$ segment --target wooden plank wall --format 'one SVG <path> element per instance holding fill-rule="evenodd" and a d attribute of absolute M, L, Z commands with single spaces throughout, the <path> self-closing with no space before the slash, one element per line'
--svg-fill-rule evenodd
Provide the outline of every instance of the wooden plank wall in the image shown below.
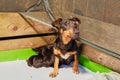
<path fill-rule="evenodd" d="M 16 36 L 21 35 L 37 34 L 39 31 L 39 33 L 43 33 L 47 32 L 45 33 L 51 32 L 49 31 L 50 27 L 46 26 L 46 25 L 39 23 L 30 19 L 28 19 L 29 22 L 30 23 L 26 22 L 26 20 L 17 13 L 0 13 L 0 37 Z M 53 43 L 54 40 L 53 39 L 54 36 L 51 36 L 47 37 L 38 37 L 32 38 L 18 39 L 10 40 L 0 41 L 0 51 L 3 50 L 11 50 L 18 49 L 27 48 L 31 48 L 40 46 L 49 44 Z"/>
<path fill-rule="evenodd" d="M 80 32 L 81 33 L 80 35 L 81 37 L 86 39 L 91 42 L 101 46 L 105 48 L 109 49 L 119 54 L 120 54 L 120 34 L 119 36 L 120 32 L 120 0 L 80 0 L 49 0 L 52 9 L 56 18 L 60 17 L 67 18 L 71 16 L 76 16 L 81 19 Z M 120 60 L 105 53 L 97 50 L 89 46 L 88 47 L 84 47 L 83 52 L 86 56 L 87 56 L 92 60 L 103 65 L 108 67 L 118 72 L 120 72 L 120 66 L 117 64 L 120 64 Z M 0 42 L 1 46 L 0 47 L 1 50 L 16 49 L 40 46 L 42 42 L 44 46 L 46 44 L 47 44 L 43 39 L 39 38 L 33 40 L 33 38 L 30 40 L 20 40 L 2 41 Z M 0 28 L 2 36 L 4 35 L 4 30 L 9 31 L 10 34 L 13 35 L 20 34 L 19 31 L 21 32 L 21 31 L 25 34 L 36 33 L 35 31 L 29 28 L 27 33 L 24 30 L 25 26 L 19 26 L 25 24 L 29 26 L 27 27 L 30 27 L 31 26 L 25 23 L 23 19 L 22 19 L 18 16 L 17 15 L 16 18 L 18 18 L 22 21 L 18 21 L 19 23 L 19 25 L 18 29 L 13 27 L 7 29 Z M 44 20 L 43 21 L 50 23 L 51 22 L 49 18 L 46 14 L 41 13 L 42 15 L 41 17 L 39 14 L 35 14 L 35 16 L 40 18 Z M 37 23 L 32 22 L 37 29 L 43 31 L 42 29 L 44 25 Z M 6 27 L 3 28 L 5 28 L 9 25 L 8 24 L 4 25 L 6 23 L 11 23 L 15 22 L 13 21 L 18 22 L 14 20 L 4 20 L 5 21 L 4 24 L 0 24 Z M 47 30 L 48 32 L 48 29 L 47 27 L 44 31 Z M 7 17 L 10 17 L 6 15 L 4 15 Z M 3 20 L 3 19 L 1 19 L 1 23 Z M 14 44 L 12 45 L 7 45 L 9 44 Z M 38 26 L 42 26 L 41 28 Z M 24 45 L 20 44 L 23 43 Z M 13 30 L 15 29 L 16 31 Z M 20 10 L 19 8 L 18 10 Z M 14 17 L 15 19 L 15 15 Z M 49 40 L 48 42 L 50 42 Z M 29 31 L 30 30 L 32 31 Z"/>
<path fill-rule="evenodd" d="M 22 12 L 27 10 L 27 9 L 35 4 L 37 4 L 35 3 L 39 0 L 0 0 L 0 11 L 3 12 L 15 12 L 15 11 L 19 12 L 23 11 Z M 44 7 L 41 7 L 42 5 L 38 8 L 41 8 L 38 10 L 40 10 Z"/>
<path fill-rule="evenodd" d="M 2 22 L 1 25 L 3 27 L 0 27 L 0 32 L 1 30 L 0 36 L 3 37 L 1 36 L 19 35 L 32 34 L 36 33 L 26 21 L 24 21 L 24 20 L 21 16 L 16 13 L 14 13 L 10 14 L 12 13 L 7 14 L 9 13 L 4 14 L 6 13 L 1 13 L 1 18 L 2 16 L 1 21 Z M 46 37 L 42 38 L 38 37 L 38 38 L 20 39 L 14 40 L 0 41 L 1 47 L 0 45 L 0 50 L 11 50 L 15 49 L 28 48 L 40 46 L 45 45 L 48 43 L 53 43 L 54 39 L 54 36 L 49 36 L 51 37 Z M 120 63 L 119 59 L 116 58 L 106 54 L 105 53 L 95 49 L 87 45 L 85 45 L 84 47 L 83 45 L 83 49 L 82 53 L 87 56 L 92 60 L 103 65 L 108 67 L 115 71 L 120 72 L 120 65 L 117 64 L 120 64 Z M 38 32 L 42 33 L 43 32 L 48 32 L 49 29 L 48 26 L 46 26 L 40 23 L 33 21 L 30 19 L 27 20 L 33 25 L 34 29 L 35 27 L 38 31 Z M 81 19 L 81 20 L 83 23 L 80 25 L 83 26 L 86 24 L 85 22 L 87 18 L 85 17 L 74 14 L 68 13 L 70 12 L 64 12 L 66 13 L 62 15 L 67 17 L 66 18 L 70 16 L 76 16 Z M 41 12 L 33 12 L 35 13 L 30 13 L 29 16 L 33 16 L 38 17 L 41 19 L 42 18 L 46 18 L 47 21 L 50 22 L 46 15 L 43 15 L 44 13 L 41 14 Z M 14 24 L 15 25 L 10 25 L 10 24 Z M 112 61 L 112 62 L 110 61 L 111 59 Z M 44 30 L 43 28 L 44 26 Z"/>
<path fill-rule="evenodd" d="M 79 14 L 77 15 L 85 16 L 96 19 L 106 22 L 111 23 L 117 25 L 119 25 L 120 27 L 120 1 L 118 0 L 108 0 L 110 1 L 106 0 L 49 0 L 50 4 L 55 11 L 57 11 L 57 9 L 61 11 L 68 11 L 72 13 Z M 11 0 L 0 0 L 0 10 L 1 12 L 8 11 L 6 12 L 11 11 L 9 12 L 14 11 L 25 11 L 29 8 L 31 7 L 39 1 L 37 0 L 13 0 L 15 1 Z M 37 11 L 44 11 L 43 2 L 38 7 L 36 10 Z"/>
<path fill-rule="evenodd" d="M 104 53 L 104 52 L 101 51 L 87 45 L 82 45 L 83 49 L 82 48 L 82 53 L 88 57 L 88 58 L 97 63 L 102 64 L 102 65 L 107 67 L 110 68 L 110 69 L 120 73 L 120 65 L 117 64 L 120 64 L 120 60 L 119 59 Z"/>
<path fill-rule="evenodd" d="M 96 19 L 106 22 L 111 23 L 117 25 L 119 25 L 120 27 L 120 1 L 118 0 L 108 0 L 110 1 L 106 0 L 49 0 L 50 4 L 55 11 L 57 11 L 57 9 L 61 11 L 68 11 L 72 13 L 79 14 L 77 15 L 85 16 Z M 0 11 L 4 12 L 8 11 L 12 12 L 10 11 L 25 11 L 32 6 L 38 2 L 38 0 L 13 0 L 15 1 L 11 0 L 0 0 Z M 44 11 L 43 2 L 38 7 L 36 10 L 37 11 Z"/>

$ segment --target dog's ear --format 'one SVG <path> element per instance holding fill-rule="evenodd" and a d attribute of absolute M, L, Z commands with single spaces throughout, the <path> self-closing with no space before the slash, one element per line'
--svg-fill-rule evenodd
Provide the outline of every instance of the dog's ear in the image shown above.
<path fill-rule="evenodd" d="M 81 22 L 79 18 L 75 17 L 71 18 L 78 24 L 81 24 Z"/>
<path fill-rule="evenodd" d="M 58 19 L 52 22 L 52 26 L 56 27 L 58 30 L 60 27 L 60 23 L 62 20 L 62 18 L 58 18 Z"/>

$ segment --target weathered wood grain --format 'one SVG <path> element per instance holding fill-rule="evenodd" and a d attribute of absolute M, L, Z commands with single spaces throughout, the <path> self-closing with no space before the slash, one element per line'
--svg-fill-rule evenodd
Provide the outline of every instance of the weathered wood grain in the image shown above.
<path fill-rule="evenodd" d="M 74 4 L 73 9 L 73 13 L 83 16 L 86 16 L 87 14 L 88 1 L 89 0 L 72 0 L 74 1 L 73 6 Z"/>
<path fill-rule="evenodd" d="M 22 11 L 25 11 L 30 7 L 35 4 L 37 4 L 35 3 L 39 0 L 0 0 L 0 10 L 1 12 L 5 12 L 8 11 L 6 12 L 10 11 L 8 12 L 15 11 L 20 11 L 18 12 Z"/>
<path fill-rule="evenodd" d="M 120 72 L 120 67 L 119 63 L 120 65 L 120 60 L 105 53 L 96 49 L 91 47 L 87 45 L 83 45 L 82 48 L 83 46 L 82 50 L 83 48 L 82 52 L 83 54 L 87 56 L 87 57 L 93 61 L 103 65 L 117 72 Z"/>
<path fill-rule="evenodd" d="M 29 19 L 29 20 L 32 25 L 32 26 L 27 23 L 19 14 L 15 13 L 0 13 L 0 37 L 11 36 L 23 35 L 32 34 L 37 34 L 37 32 L 42 33 L 49 32 L 48 30 L 51 29 L 47 26 L 42 24 Z M 55 36 L 51 36 L 49 37 L 42 37 L 44 38 L 40 37 L 34 38 L 22 39 L 12 40 L 0 41 L 0 50 L 6 50 L 26 48 L 38 47 L 39 46 L 48 44 L 49 41 L 49 44 L 52 43 L 53 40 L 50 40 L 52 39 L 50 38 Z M 36 32 L 33 28 L 31 27 L 33 27 L 38 31 Z M 47 38 L 48 40 L 45 39 Z"/>
<path fill-rule="evenodd" d="M 120 5 L 120 0 L 108 0 L 110 1 L 104 0 L 49 0 L 50 6 L 53 11 L 58 13 L 54 13 L 56 14 L 54 15 L 59 14 L 61 15 L 61 11 L 66 11 L 80 15 L 85 16 L 99 20 L 109 23 L 115 24 L 116 25 L 120 25 L 120 7 L 119 3 Z M 0 11 L 25 11 L 32 6 L 37 3 L 38 0 L 13 0 L 15 1 L 11 0 L 0 0 Z M 43 2 L 38 6 L 39 7 L 34 10 L 36 11 L 45 11 L 44 7 Z"/>
<path fill-rule="evenodd" d="M 104 20 L 104 12 L 105 4 L 105 0 L 88 0 L 87 12 L 86 16 L 88 16 L 88 17 L 100 20 Z"/>
<path fill-rule="evenodd" d="M 120 27 L 120 0 L 111 0 L 107 1 L 107 0 L 105 2 L 105 14 L 104 18 L 105 22 L 114 23 L 112 24 L 119 25 Z"/>

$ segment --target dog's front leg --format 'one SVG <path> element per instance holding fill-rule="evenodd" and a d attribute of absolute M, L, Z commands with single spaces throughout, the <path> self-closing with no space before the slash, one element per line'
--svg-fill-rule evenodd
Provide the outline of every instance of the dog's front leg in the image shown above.
<path fill-rule="evenodd" d="M 59 62 L 59 58 L 55 56 L 54 68 L 53 72 L 51 72 L 49 76 L 52 77 L 56 77 L 58 74 L 58 68 Z"/>
<path fill-rule="evenodd" d="M 76 54 L 74 54 L 74 59 L 73 68 L 73 72 L 77 74 L 79 73 L 78 64 L 78 59 Z"/>

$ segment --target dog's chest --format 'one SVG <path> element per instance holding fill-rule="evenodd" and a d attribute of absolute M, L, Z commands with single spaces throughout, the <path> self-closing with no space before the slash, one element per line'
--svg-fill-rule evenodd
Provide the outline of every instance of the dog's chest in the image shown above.
<path fill-rule="evenodd" d="M 64 55 L 59 55 L 64 59 L 68 59 L 68 57 L 72 56 L 70 54 L 66 54 Z"/>
<path fill-rule="evenodd" d="M 64 59 L 67 59 L 72 55 L 76 53 L 75 44 L 76 46 L 75 41 L 71 40 L 68 44 L 64 45 L 61 41 L 60 43 L 57 39 L 57 41 L 54 45 L 54 48 L 55 52 L 54 50 L 55 55 L 57 55 Z"/>
<path fill-rule="evenodd" d="M 72 50 L 73 44 L 72 40 L 71 42 L 66 45 L 65 45 L 62 43 L 59 44 L 59 49 L 63 55 L 67 56 L 69 55 L 65 53 L 72 51 L 73 49 Z"/>

